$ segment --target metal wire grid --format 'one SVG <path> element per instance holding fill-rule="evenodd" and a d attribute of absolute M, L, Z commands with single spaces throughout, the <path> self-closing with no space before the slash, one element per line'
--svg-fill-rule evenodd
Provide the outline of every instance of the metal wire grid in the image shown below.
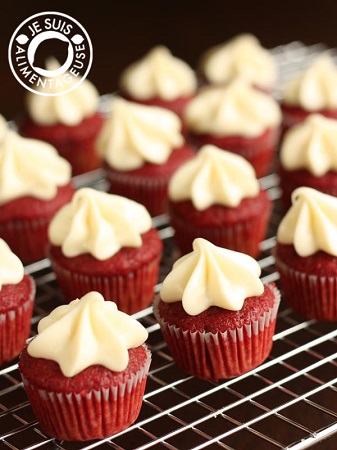
<path fill-rule="evenodd" d="M 50 450 L 103 449 L 211 449 L 270 449 L 305 449 L 337 431 L 337 332 L 335 324 L 304 319 L 293 312 L 282 300 L 279 312 L 273 348 L 270 357 L 256 369 L 239 377 L 218 383 L 207 382 L 190 376 L 180 370 L 172 359 L 150 307 L 134 316 L 147 328 L 149 335 L 148 343 L 153 356 L 141 413 L 135 424 L 117 435 L 103 440 L 84 443 L 61 442 L 51 439 L 41 431 L 26 396 L 21 380 L 16 360 L 0 367 L 0 449 L 46 449 Z M 26 267 L 26 271 L 34 276 L 37 284 L 37 297 L 32 324 L 32 334 L 36 333 L 36 325 L 43 316 L 62 303 L 62 297 L 47 259 Z M 273 174 L 262 179 L 261 183 L 274 201 L 274 210 L 267 237 L 261 245 L 261 257 L 259 261 L 264 282 L 278 281 L 271 252 L 275 241 L 275 232 L 281 216 L 278 204 L 279 191 L 277 176 Z M 281 69 L 281 85 L 284 80 L 324 49 L 321 45 L 307 47 L 300 43 L 293 43 L 273 49 Z M 160 283 L 177 256 L 172 229 L 167 224 L 166 216 L 155 218 L 154 222 L 159 230 L 164 243 L 164 255 L 161 270 Z M 88 185 L 102 190 L 106 188 L 102 172 L 97 172 L 75 178 L 77 186 Z"/>

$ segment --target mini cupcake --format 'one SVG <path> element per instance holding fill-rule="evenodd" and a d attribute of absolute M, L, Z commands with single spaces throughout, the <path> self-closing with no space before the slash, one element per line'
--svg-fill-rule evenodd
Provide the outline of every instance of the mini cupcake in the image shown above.
<path fill-rule="evenodd" d="M 62 94 L 53 91 L 48 95 L 39 95 L 29 92 L 26 98 L 26 114 L 19 124 L 19 131 L 24 136 L 45 141 L 53 145 L 62 157 L 69 161 L 72 167 L 72 174 L 76 175 L 99 168 L 101 163 L 95 149 L 95 142 L 104 122 L 104 116 L 99 110 L 99 95 L 96 89 L 88 79 L 84 79 L 78 86 L 66 93 Z M 55 61 L 48 61 L 47 66 L 49 70 L 55 67 Z"/>
<path fill-rule="evenodd" d="M 151 217 L 144 206 L 126 198 L 89 188 L 81 188 L 75 194 L 71 202 L 66 205 L 54 216 L 49 228 L 49 236 L 50 242 L 48 254 L 66 302 L 71 299 L 79 297 L 92 290 L 100 292 L 105 298 L 112 298 L 123 312 L 131 314 L 146 307 L 152 302 L 154 295 L 154 288 L 157 283 L 162 250 L 162 242 L 156 229 L 152 227 Z"/>
<path fill-rule="evenodd" d="M 331 56 L 327 53 L 324 53 L 312 61 L 310 65 L 288 81 L 283 89 L 281 101 L 281 107 L 283 115 L 283 128 L 285 132 L 290 127 L 303 121 L 309 114 L 318 113 L 330 118 L 337 119 L 337 97 L 336 93 L 337 77 L 337 69 Z"/>
<path fill-rule="evenodd" d="M 277 231 L 277 240 L 274 252 L 276 268 L 280 276 L 280 285 L 283 291 L 286 302 L 297 312 L 308 318 L 333 321 L 337 321 L 337 247 L 336 243 L 337 223 L 337 198 L 308 187 L 299 187 L 292 193 L 292 205 L 282 220 Z"/>
<path fill-rule="evenodd" d="M 122 96 L 129 100 L 147 105 L 163 107 L 169 109 L 177 114 L 182 118 L 184 109 L 188 103 L 194 96 L 197 90 L 197 79 L 193 69 L 184 61 L 172 55 L 168 48 L 164 46 L 155 46 L 140 59 L 130 65 L 121 73 L 119 81 L 120 93 Z"/>
<path fill-rule="evenodd" d="M 207 84 L 218 85 L 224 85 L 239 77 L 243 79 L 256 88 L 267 93 L 271 93 L 275 90 L 277 83 L 278 69 L 273 56 L 270 51 L 263 47 L 258 39 L 253 34 L 245 33 L 236 36 L 230 40 L 215 46 L 205 51 L 201 57 L 198 71 L 201 75 L 203 82 Z"/>
<path fill-rule="evenodd" d="M 67 161 L 59 156 L 55 148 L 46 142 L 22 137 L 12 130 L 5 130 L 0 139 L 0 235 L 25 265 L 46 257 L 47 229 L 51 219 L 61 206 L 70 201 L 75 189 L 71 181 L 71 166 Z"/>
<path fill-rule="evenodd" d="M 185 113 L 185 118 L 188 138 L 199 148 L 206 144 L 212 144 L 220 148 L 239 154 L 248 160 L 253 166 L 258 178 L 267 174 L 270 168 L 277 149 L 281 119 L 281 113 L 277 102 L 270 96 L 255 89 L 245 82 L 239 79 L 232 82 L 228 85 L 219 87 L 212 86 L 202 89 L 186 108 Z"/>
<path fill-rule="evenodd" d="M 147 331 L 139 322 L 118 310 L 114 301 L 106 301 L 98 292 L 89 292 L 84 296 L 54 310 L 38 323 L 38 335 L 32 339 L 22 352 L 19 361 L 19 368 L 29 401 L 43 431 L 47 434 L 60 440 L 75 441 L 84 441 L 106 437 L 128 428 L 138 417 L 141 407 L 151 358 L 151 354 L 144 343 L 148 336 Z"/>
<path fill-rule="evenodd" d="M 146 106 L 127 101 L 121 98 L 113 99 L 111 114 L 104 127 L 97 141 L 97 150 L 102 158 L 110 185 L 110 192 L 119 195 L 127 197 L 144 205 L 153 217 L 166 212 L 168 182 L 175 170 L 184 162 L 195 154 L 195 149 L 190 145 L 186 143 L 181 131 L 181 122 L 178 116 L 167 109 L 151 106 Z"/>
<path fill-rule="evenodd" d="M 10 248 L 4 240 L 0 239 L 0 338 L 0 365 L 4 363 L 13 360 L 21 352 L 30 333 L 31 327 L 31 322 L 35 293 L 35 282 L 30 276 L 24 274 L 24 268 L 19 258 L 12 252 Z"/>
<path fill-rule="evenodd" d="M 318 114 L 311 114 L 303 122 L 294 126 L 285 133 L 280 149 L 280 159 L 278 171 L 280 178 L 280 185 L 282 192 L 282 202 L 284 209 L 288 209 L 291 205 L 291 194 L 297 188 L 303 186 L 307 186 L 337 197 L 337 121 Z"/>
<path fill-rule="evenodd" d="M 171 354 L 177 365 L 190 374 L 196 377 L 217 382 L 221 379 L 231 378 L 247 372 L 258 366 L 269 356 L 272 346 L 280 295 L 275 285 L 264 285 L 259 278 L 261 271 L 260 267 L 254 259 L 245 254 L 218 247 L 201 238 L 197 238 L 193 244 L 193 251 L 176 261 L 171 271 L 164 280 L 160 293 L 154 304 L 154 311 Z"/>
<path fill-rule="evenodd" d="M 249 162 L 242 157 L 210 145 L 206 145 L 201 148 L 196 156 L 182 165 L 171 178 L 169 186 L 169 215 L 171 224 L 175 232 L 175 240 L 182 254 L 191 252 L 193 240 L 199 237 L 204 238 L 218 246 L 242 252 L 256 258 L 260 252 L 260 244 L 265 236 L 272 208 L 272 203 L 266 192 L 261 189 L 253 168 Z"/>

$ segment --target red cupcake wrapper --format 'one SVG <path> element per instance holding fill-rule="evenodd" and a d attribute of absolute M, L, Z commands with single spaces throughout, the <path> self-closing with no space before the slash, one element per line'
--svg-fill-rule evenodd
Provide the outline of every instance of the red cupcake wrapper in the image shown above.
<path fill-rule="evenodd" d="M 276 261 L 276 267 L 280 275 L 280 282 L 284 295 L 285 300 L 290 307 L 300 314 L 308 318 L 314 318 L 320 320 L 333 321 L 337 321 L 337 277 L 304 273 L 293 269 L 288 266 L 281 261 Z"/>
<path fill-rule="evenodd" d="M 141 407 L 151 360 L 150 352 L 147 348 L 147 358 L 143 366 L 138 372 L 130 374 L 131 378 L 124 383 L 117 386 L 113 386 L 109 389 L 105 388 L 77 393 L 69 393 L 48 391 L 36 388 L 22 375 L 24 386 L 31 405 L 42 429 L 50 436 L 69 441 L 82 441 L 105 438 L 129 427 L 138 417 Z"/>
<path fill-rule="evenodd" d="M 6 362 L 13 360 L 21 351 L 25 345 L 26 341 L 29 337 L 31 328 L 31 321 L 33 310 L 35 294 L 35 285 L 32 281 L 32 291 L 30 297 L 21 305 L 17 309 L 12 309 L 4 313 L 0 313 L 0 365 Z"/>
<path fill-rule="evenodd" d="M 152 217 L 166 213 L 167 197 L 167 192 L 168 184 L 171 174 L 166 176 L 147 178 L 139 176 L 131 175 L 127 173 L 109 172 L 108 169 L 107 174 L 110 185 L 110 192 L 114 194 L 121 195 L 134 200 L 144 205 Z"/>
<path fill-rule="evenodd" d="M 243 221 L 239 223 L 224 224 L 222 228 L 208 227 L 199 227 L 194 223 L 186 222 L 174 214 L 174 210 L 170 209 L 170 221 L 175 233 L 174 238 L 177 245 L 183 255 L 192 251 L 192 244 L 195 238 L 201 237 L 209 241 L 218 246 L 245 253 L 253 257 L 257 257 L 260 253 L 260 244 L 265 237 L 270 213 L 269 208 L 265 208 L 263 212 L 255 218 L 251 217 L 248 221 Z"/>
<path fill-rule="evenodd" d="M 33 219 L 11 222 L 0 223 L 0 237 L 5 240 L 15 254 L 19 257 L 23 264 L 27 264 L 46 258 L 47 234 L 49 223 L 49 219 L 47 220 L 42 218 Z"/>
<path fill-rule="evenodd" d="M 232 378 L 247 372 L 261 364 L 269 356 L 272 346 L 278 308 L 280 301 L 280 294 L 277 288 L 273 287 L 275 295 L 275 301 L 273 307 L 256 321 L 239 328 L 216 333 L 184 330 L 166 322 L 158 313 L 158 298 L 154 304 L 154 313 L 160 325 L 165 340 L 172 356 L 176 363 L 186 372 L 196 377 L 217 382 L 221 379 Z"/>
<path fill-rule="evenodd" d="M 80 297 L 91 291 L 97 291 L 101 293 L 105 299 L 114 301 L 120 310 L 128 314 L 132 314 L 141 310 L 149 306 L 153 299 L 155 293 L 154 288 L 158 281 L 158 276 L 160 261 L 160 255 L 152 260 L 147 264 L 142 266 L 138 269 L 123 275 L 88 275 L 77 272 L 71 271 L 59 265 L 57 261 L 52 259 L 52 266 L 62 291 L 67 302 Z"/>

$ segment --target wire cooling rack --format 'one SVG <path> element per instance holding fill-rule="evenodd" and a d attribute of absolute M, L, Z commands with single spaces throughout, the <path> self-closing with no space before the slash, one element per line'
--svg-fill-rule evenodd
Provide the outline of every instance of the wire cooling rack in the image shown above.
<path fill-rule="evenodd" d="M 305 319 L 294 313 L 282 300 L 279 311 L 273 347 L 269 358 L 255 370 L 230 380 L 214 383 L 197 379 L 186 374 L 177 367 L 171 357 L 150 307 L 134 315 L 149 331 L 148 344 L 152 352 L 152 362 L 141 412 L 136 422 L 125 431 L 104 440 L 83 443 L 63 442 L 51 439 L 42 432 L 27 399 L 18 370 L 17 359 L 0 367 L 0 449 L 42 449 L 46 450 L 113 449 L 213 449 L 262 450 L 320 448 L 326 450 L 337 449 L 337 324 Z M 36 333 L 36 325 L 43 316 L 62 303 L 61 295 L 49 262 L 45 259 L 26 267 L 26 272 L 34 276 L 37 284 L 37 296 L 32 323 L 32 334 Z M 262 270 L 262 277 L 265 282 L 278 281 L 271 252 L 275 242 L 275 232 L 281 217 L 278 201 L 279 196 L 278 179 L 274 173 L 260 180 L 274 202 L 274 210 L 266 239 L 261 245 L 261 256 L 259 260 Z M 295 42 L 272 50 L 279 64 L 281 74 L 280 85 L 325 48 L 321 45 L 308 46 Z M 160 283 L 177 257 L 172 229 L 167 225 L 166 216 L 153 219 L 164 242 L 164 253 L 157 293 L 160 287 Z M 101 170 L 74 178 L 78 186 L 91 186 L 103 190 L 107 187 Z"/>

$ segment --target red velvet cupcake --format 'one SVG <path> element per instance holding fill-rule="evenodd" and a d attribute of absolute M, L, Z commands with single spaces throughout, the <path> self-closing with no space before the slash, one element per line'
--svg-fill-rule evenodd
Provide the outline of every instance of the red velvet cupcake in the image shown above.
<path fill-rule="evenodd" d="M 31 321 L 35 296 L 35 282 L 29 275 L 25 275 L 23 266 L 19 258 L 12 252 L 10 248 L 4 240 L 0 239 L 0 307 L 0 365 L 4 363 L 13 360 L 20 353 L 29 337 L 31 328 Z"/>
<path fill-rule="evenodd" d="M 20 133 L 26 137 L 42 140 L 54 146 L 62 157 L 69 161 L 72 167 L 72 174 L 76 175 L 96 169 L 100 167 L 101 161 L 95 149 L 95 142 L 104 122 L 104 116 L 99 110 L 99 94 L 91 82 L 86 79 L 73 89 L 63 94 L 58 89 L 56 93 L 52 91 L 49 95 L 39 95 L 32 93 L 27 93 L 27 105 L 25 115 L 18 125 Z"/>
<path fill-rule="evenodd" d="M 271 167 L 278 144 L 281 119 L 281 113 L 277 102 L 270 96 L 255 89 L 245 82 L 239 79 L 224 87 L 216 87 L 212 86 L 202 89 L 190 103 L 185 111 L 185 120 L 188 138 L 199 148 L 206 144 L 211 144 L 223 149 L 233 152 L 242 156 L 252 164 L 258 178 L 266 175 Z"/>
<path fill-rule="evenodd" d="M 248 254 L 253 257 L 257 257 L 260 252 L 260 244 L 265 237 L 272 208 L 272 203 L 267 193 L 260 187 L 253 168 L 249 162 L 242 157 L 210 145 L 206 145 L 199 150 L 196 156 L 182 165 L 171 178 L 169 186 L 169 220 L 175 232 L 174 239 L 182 254 L 189 253 L 195 238 L 202 237 L 216 245 Z"/>
<path fill-rule="evenodd" d="M 33 139 L 23 138 L 11 130 L 7 130 L 4 135 L 0 146 L 1 150 L 0 167 L 0 237 L 4 239 L 25 265 L 46 257 L 47 233 L 48 226 L 51 219 L 61 206 L 70 201 L 75 190 L 71 182 L 71 168 L 69 163 L 58 155 L 56 149 L 47 143 Z"/>
<path fill-rule="evenodd" d="M 110 185 L 109 189 L 111 193 L 127 197 L 144 205 L 153 217 L 167 212 L 167 191 L 169 180 L 173 174 L 182 163 L 194 156 L 195 150 L 192 146 L 186 143 L 181 132 L 181 122 L 176 114 L 163 108 L 141 105 L 119 98 L 115 98 L 112 103 L 112 109 L 111 114 L 97 141 L 97 148 L 104 162 L 104 166 Z"/>
<path fill-rule="evenodd" d="M 292 206 L 280 223 L 277 233 L 277 240 L 274 252 L 276 268 L 280 276 L 280 285 L 284 293 L 285 301 L 297 312 L 308 318 L 333 321 L 337 321 L 337 248 L 336 244 L 337 222 L 336 218 L 337 204 L 337 198 L 307 187 L 299 187 L 292 194 Z"/>
<path fill-rule="evenodd" d="M 276 63 L 271 52 L 262 46 L 259 40 L 253 34 L 245 33 L 236 36 L 230 40 L 217 45 L 206 50 L 202 55 L 198 66 L 198 71 L 204 84 L 215 85 L 225 85 L 238 78 L 242 78 L 254 87 L 262 91 L 270 94 L 274 91 L 277 85 L 277 78 L 278 72 Z"/>
<path fill-rule="evenodd" d="M 38 327 L 39 334 L 22 351 L 19 362 L 19 368 L 29 401 L 42 429 L 46 434 L 59 440 L 76 441 L 85 441 L 95 439 L 102 439 L 126 429 L 137 419 L 141 408 L 151 358 L 151 354 L 144 343 L 148 335 L 147 331 L 139 322 L 118 310 L 115 303 L 106 300 L 97 292 L 90 292 L 80 299 L 72 301 L 69 305 L 58 307 L 48 316 L 40 321 Z"/>
<path fill-rule="evenodd" d="M 337 119 L 337 101 L 335 93 L 335 89 L 337 82 L 337 69 L 331 56 L 327 53 L 324 53 L 312 61 L 309 66 L 287 82 L 283 89 L 281 101 L 281 107 L 283 115 L 283 133 L 291 127 L 302 122 L 311 114 L 315 113 L 320 114 L 332 119 Z"/>
<path fill-rule="evenodd" d="M 291 194 L 297 187 L 306 186 L 337 197 L 337 121 L 317 114 L 312 114 L 302 122 L 288 130 L 285 134 L 280 149 L 280 158 L 278 172 L 280 179 L 280 185 L 282 192 L 281 198 L 284 209 L 287 210 L 291 205 Z"/>
<path fill-rule="evenodd" d="M 100 292 L 106 298 L 113 298 L 120 310 L 132 314 L 148 306 L 152 302 L 154 295 L 154 288 L 157 283 L 162 251 L 162 242 L 156 229 L 152 227 L 151 218 L 144 206 L 126 198 L 110 194 L 89 188 L 82 188 L 77 191 L 71 203 L 63 207 L 55 216 L 50 224 L 49 233 L 50 244 L 48 254 L 66 302 L 93 290 Z"/>
<path fill-rule="evenodd" d="M 192 68 L 185 62 L 172 55 L 170 51 L 164 46 L 157 46 L 152 49 L 140 59 L 131 64 L 121 73 L 119 81 L 120 95 L 128 100 L 151 106 L 156 106 L 166 108 L 174 112 L 182 119 L 185 107 L 194 96 L 197 90 L 197 78 Z"/>
<path fill-rule="evenodd" d="M 194 240 L 192 252 L 177 260 L 172 270 L 164 280 L 160 294 L 154 304 L 154 312 L 172 356 L 177 365 L 191 375 L 207 380 L 216 381 L 241 375 L 258 366 L 269 356 L 272 346 L 280 295 L 275 285 L 264 285 L 259 278 L 261 270 L 257 262 L 247 255 L 215 246 L 202 238 Z"/>

